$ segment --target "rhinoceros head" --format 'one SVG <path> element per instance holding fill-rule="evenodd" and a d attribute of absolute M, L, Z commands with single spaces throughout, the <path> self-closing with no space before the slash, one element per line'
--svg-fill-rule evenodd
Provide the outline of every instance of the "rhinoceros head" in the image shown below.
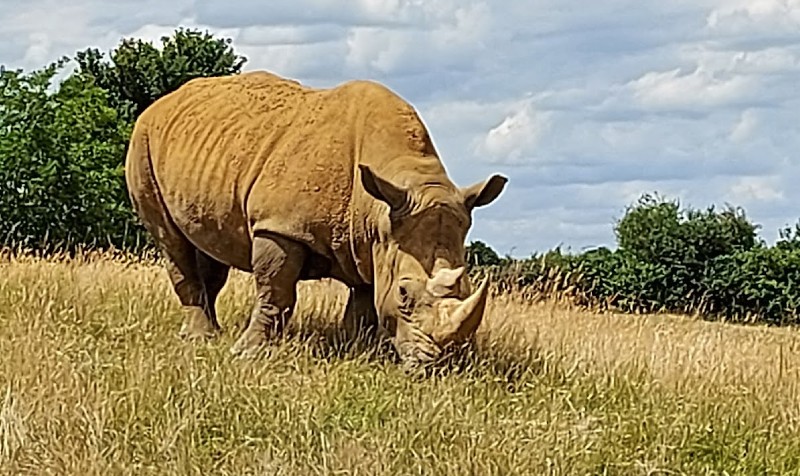
<path fill-rule="evenodd" d="M 470 339 L 482 321 L 487 297 L 487 283 L 486 279 L 473 291 L 466 274 L 465 240 L 472 223 L 472 211 L 495 200 L 504 189 L 507 178 L 497 175 L 465 188 L 457 187 L 449 180 L 437 160 L 425 167 L 395 171 L 382 169 L 382 175 L 361 164 L 361 181 L 366 191 L 381 204 L 377 229 L 378 236 L 372 246 L 372 257 L 377 311 L 401 358 L 408 365 L 426 364 L 438 360 L 448 348 Z"/>

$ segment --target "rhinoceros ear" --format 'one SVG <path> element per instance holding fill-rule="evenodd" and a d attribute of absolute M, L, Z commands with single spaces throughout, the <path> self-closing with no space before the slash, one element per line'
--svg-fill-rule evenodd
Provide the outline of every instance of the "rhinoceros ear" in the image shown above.
<path fill-rule="evenodd" d="M 496 199 L 503 190 L 508 180 L 507 178 L 499 175 L 494 175 L 486 180 L 464 188 L 462 191 L 465 198 L 465 204 L 468 210 L 472 210 L 473 208 L 480 207 L 487 205 Z"/>
<path fill-rule="evenodd" d="M 388 204 L 393 209 L 399 209 L 405 204 L 407 192 L 403 189 L 378 176 L 366 165 L 359 164 L 359 168 L 361 173 L 361 182 L 367 192 L 375 198 Z"/>

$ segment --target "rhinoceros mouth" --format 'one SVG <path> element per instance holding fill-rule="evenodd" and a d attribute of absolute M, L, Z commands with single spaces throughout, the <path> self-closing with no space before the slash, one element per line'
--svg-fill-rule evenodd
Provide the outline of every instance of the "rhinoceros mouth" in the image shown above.
<path fill-rule="evenodd" d="M 403 310 L 403 329 L 391 339 L 403 365 L 410 368 L 434 366 L 448 359 L 450 355 L 469 342 L 482 321 L 488 294 L 488 280 L 484 279 L 475 291 L 465 299 L 450 297 L 434 297 L 428 292 L 423 291 L 423 296 L 413 299 L 408 297 Z M 411 304 L 414 300 L 416 305 Z"/>

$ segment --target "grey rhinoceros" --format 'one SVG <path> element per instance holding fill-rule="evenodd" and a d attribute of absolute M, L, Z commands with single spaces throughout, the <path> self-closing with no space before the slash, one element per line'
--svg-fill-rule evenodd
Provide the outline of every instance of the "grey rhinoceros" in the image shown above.
<path fill-rule="evenodd" d="M 347 284 L 351 293 L 345 313 L 346 329 L 365 324 L 388 333 L 402 361 L 413 366 L 437 360 L 448 346 L 471 339 L 482 319 L 487 297 L 486 279 L 473 292 L 465 272 L 465 241 L 474 209 L 496 200 L 508 181 L 500 175 L 461 189 L 449 179 L 428 132 L 414 108 L 389 89 L 372 81 L 350 81 L 329 89 L 312 88 L 267 72 L 258 71 L 223 77 L 194 79 L 153 103 L 136 121 L 126 160 L 126 180 L 134 210 L 162 250 L 170 278 L 185 313 L 180 333 L 184 338 L 215 336 L 220 330 L 215 311 L 217 297 L 232 267 L 254 274 L 258 295 L 247 326 L 230 351 L 244 354 L 261 347 L 272 333 L 280 330 L 295 309 L 297 281 L 330 277 Z"/>

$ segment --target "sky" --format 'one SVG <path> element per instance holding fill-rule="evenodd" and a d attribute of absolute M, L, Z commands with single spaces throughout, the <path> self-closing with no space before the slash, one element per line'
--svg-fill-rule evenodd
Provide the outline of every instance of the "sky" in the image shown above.
<path fill-rule="evenodd" d="M 601 0 L 593 2 L 573 0 L 290 0 L 171 0 L 162 4 L 160 0 L 0 0 L 0 63 L 13 68 L 35 69 L 89 46 L 109 52 L 124 36 L 156 41 L 179 26 L 198 28 L 232 40 L 235 51 L 247 57 L 246 70 L 264 69 L 322 88 L 355 78 L 381 81 L 415 106 L 429 129 L 446 169 L 457 184 L 465 186 L 499 173 L 510 178 L 505 191 L 495 202 L 474 212 L 474 223 L 468 239 L 484 241 L 500 253 L 523 257 L 559 246 L 577 252 L 597 246 L 615 247 L 614 224 L 643 193 L 656 193 L 692 208 L 742 206 L 768 243 L 775 240 L 779 228 L 795 224 L 800 217 L 800 43 L 800 0 Z"/>

